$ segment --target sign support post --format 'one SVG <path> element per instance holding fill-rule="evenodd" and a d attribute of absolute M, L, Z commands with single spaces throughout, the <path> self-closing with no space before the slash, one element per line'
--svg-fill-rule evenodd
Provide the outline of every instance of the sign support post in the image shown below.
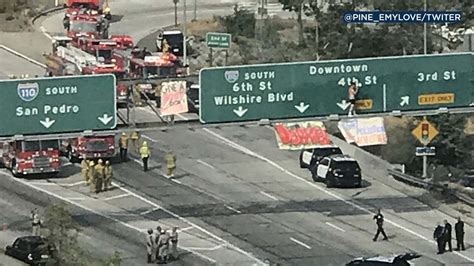
<path fill-rule="evenodd" d="M 228 50 L 225 50 L 225 66 L 227 66 L 228 62 Z"/>
<path fill-rule="evenodd" d="M 427 177 L 427 170 L 428 164 L 427 157 L 435 155 L 434 147 L 426 147 L 439 133 L 437 129 L 426 119 L 425 115 L 423 119 L 419 124 L 411 133 L 423 144 L 423 147 L 417 148 L 416 156 L 423 156 L 422 177 L 425 178 Z"/>
<path fill-rule="evenodd" d="M 214 49 L 210 48 L 209 59 L 210 63 L 209 61 L 209 64 L 211 68 L 213 64 L 213 50 Z"/>
<path fill-rule="evenodd" d="M 427 177 L 427 155 L 423 155 L 423 162 L 422 177 L 425 178 Z M 425 148 L 428 146 L 424 145 Z"/>

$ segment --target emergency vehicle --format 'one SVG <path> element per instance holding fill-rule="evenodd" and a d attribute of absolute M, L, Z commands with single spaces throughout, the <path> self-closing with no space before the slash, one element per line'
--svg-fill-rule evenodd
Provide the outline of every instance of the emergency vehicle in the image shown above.
<path fill-rule="evenodd" d="M 74 42 L 77 41 L 77 38 L 84 37 L 95 38 L 97 39 L 108 38 L 108 31 L 109 25 L 107 21 L 103 19 L 100 15 L 96 14 L 80 13 L 81 14 L 72 15 L 64 19 L 69 19 L 68 26 L 66 27 L 67 31 L 67 36 L 71 38 Z"/>
<path fill-rule="evenodd" d="M 111 19 L 110 7 L 109 6 L 108 0 L 67 0 L 64 5 L 67 9 L 66 14 L 68 14 L 73 15 L 75 11 L 77 14 L 81 9 L 92 10 L 96 10 L 99 14 L 103 14 L 107 19 Z"/>
<path fill-rule="evenodd" d="M 132 56 L 129 60 L 129 74 L 131 78 L 138 78 L 145 79 L 165 77 L 176 77 L 180 73 L 178 70 L 179 66 L 179 62 L 176 56 L 170 53 L 154 53 L 143 57 L 139 57 L 135 54 L 132 53 Z"/>
<path fill-rule="evenodd" d="M 99 58 L 71 45 L 71 38 L 63 36 L 55 36 L 53 39 L 53 53 L 51 54 L 45 55 L 46 59 L 47 71 L 52 73 L 53 76 L 75 75 L 88 74 L 103 74 L 110 73 L 115 75 L 117 79 L 122 78 L 125 74 L 126 70 L 124 66 L 119 66 L 114 62 L 106 63 L 104 58 Z M 117 96 L 118 102 L 122 102 L 126 100 L 128 93 L 128 88 L 125 86 L 117 86 Z"/>
<path fill-rule="evenodd" d="M 45 173 L 55 173 L 59 172 L 61 165 L 60 161 L 59 140 L 12 140 L 14 141 L 0 142 L 0 147 L 1 155 L 0 159 L 3 165 L 12 172 L 15 176 Z"/>
<path fill-rule="evenodd" d="M 102 39 L 79 38 L 77 44 L 80 49 L 92 55 L 99 59 L 100 57 L 103 62 L 107 64 L 111 64 L 116 65 L 119 71 L 115 71 L 117 78 L 123 78 L 117 74 L 119 73 L 124 74 L 126 70 L 125 71 L 124 59 L 122 56 L 115 54 L 114 51 L 118 49 L 118 43 L 112 40 Z"/>
<path fill-rule="evenodd" d="M 116 141 L 115 135 L 108 135 L 104 136 L 86 136 L 75 138 L 68 139 L 63 141 L 61 147 L 61 151 L 67 156 L 69 160 L 73 161 L 79 159 L 109 159 L 115 157 L 116 153 Z"/>
<path fill-rule="evenodd" d="M 132 37 L 128 35 L 111 35 L 109 38 L 117 43 L 117 49 L 125 50 L 126 49 L 130 49 L 134 47 L 134 42 Z"/>
<path fill-rule="evenodd" d="M 184 36 L 182 32 L 180 31 L 174 30 L 176 31 L 163 31 L 158 33 L 156 40 L 156 46 L 158 51 L 163 51 L 163 45 L 165 39 L 166 41 L 169 46 L 170 52 L 177 56 L 183 56 L 183 50 Z"/>

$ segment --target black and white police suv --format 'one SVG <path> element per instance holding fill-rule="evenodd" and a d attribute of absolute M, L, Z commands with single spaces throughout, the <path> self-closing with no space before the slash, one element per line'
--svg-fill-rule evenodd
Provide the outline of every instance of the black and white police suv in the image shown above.
<path fill-rule="evenodd" d="M 312 169 L 313 180 L 318 181 L 324 181 L 327 187 L 343 186 L 346 187 L 361 187 L 362 177 L 361 170 L 359 165 L 357 161 L 351 157 L 347 155 L 331 155 L 323 158 L 319 163 L 316 168 Z"/>
<path fill-rule="evenodd" d="M 39 236 L 24 236 L 16 239 L 12 245 L 8 245 L 5 250 L 5 254 L 15 258 L 31 265 L 46 265 L 50 261 L 51 255 L 53 251 L 53 247 L 47 245 L 45 239 Z"/>
<path fill-rule="evenodd" d="M 312 149 L 306 149 L 301 151 L 300 156 L 300 167 L 303 168 L 308 168 L 310 169 L 318 164 L 321 159 L 327 156 L 335 154 L 342 154 L 342 152 L 339 147 L 335 146 L 327 146 L 323 147 L 320 147 Z"/>
<path fill-rule="evenodd" d="M 382 256 L 366 257 L 356 258 L 350 262 L 345 265 L 348 266 L 386 266 L 390 265 L 397 266 L 408 266 L 413 264 L 409 261 L 413 259 L 421 257 L 421 255 L 414 253 L 407 253 L 405 254 L 389 256 Z"/>

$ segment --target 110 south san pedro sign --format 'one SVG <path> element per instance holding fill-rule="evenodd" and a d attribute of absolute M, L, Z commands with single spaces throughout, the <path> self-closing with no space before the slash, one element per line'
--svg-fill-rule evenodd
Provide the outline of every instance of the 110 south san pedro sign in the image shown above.
<path fill-rule="evenodd" d="M 388 57 L 326 61 L 207 68 L 200 71 L 200 114 L 201 122 L 208 123 L 257 120 L 266 118 L 275 119 L 320 116 L 335 114 L 346 114 L 349 106 L 347 90 L 351 82 L 356 82 L 360 89 L 357 104 L 358 113 L 384 113 L 388 112 L 437 109 L 441 107 L 465 107 L 471 105 L 474 101 L 470 79 L 473 68 L 474 56 L 470 53 L 417 56 Z"/>
<path fill-rule="evenodd" d="M 2 92 L 0 114 L 3 121 L 0 125 L 0 136 L 70 132 L 77 131 L 109 129 L 116 127 L 115 77 L 111 75 L 92 75 L 90 76 L 74 76 L 47 78 L 21 79 L 0 81 L 0 88 Z"/>

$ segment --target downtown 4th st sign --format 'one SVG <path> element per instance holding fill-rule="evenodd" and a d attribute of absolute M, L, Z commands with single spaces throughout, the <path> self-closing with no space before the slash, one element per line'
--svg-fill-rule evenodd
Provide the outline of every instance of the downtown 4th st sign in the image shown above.
<path fill-rule="evenodd" d="M 92 75 L 88 76 L 74 76 L 47 78 L 21 79 L 0 81 L 0 89 L 1 93 L 0 102 L 0 116 L 2 121 L 0 125 L 0 136 L 6 136 L 70 132 L 92 130 L 101 130 L 114 128 L 117 122 L 116 115 L 116 100 L 115 79 L 114 75 Z"/>
<path fill-rule="evenodd" d="M 357 113 L 376 113 L 402 112 L 446 108 L 474 106 L 474 81 L 472 77 L 474 72 L 474 54 L 469 53 L 435 55 L 387 57 L 326 61 L 207 68 L 200 71 L 200 119 L 202 123 L 234 122 L 267 119 L 279 119 L 323 116 L 336 114 L 340 115 L 347 114 L 350 103 L 348 101 L 348 88 L 351 82 L 356 82 L 359 88 L 356 105 Z"/>

